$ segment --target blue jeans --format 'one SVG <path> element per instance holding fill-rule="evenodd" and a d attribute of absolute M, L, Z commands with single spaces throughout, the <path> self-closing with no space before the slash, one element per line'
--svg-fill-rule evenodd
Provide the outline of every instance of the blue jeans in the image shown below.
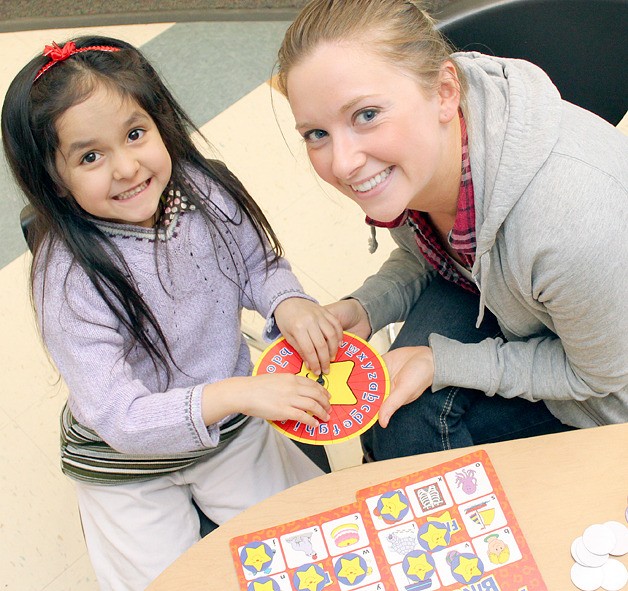
<path fill-rule="evenodd" d="M 378 423 L 360 437 L 366 461 L 379 460 L 559 432 L 574 429 L 563 424 L 551 414 L 543 402 L 533 403 L 520 398 L 507 399 L 497 395 L 490 397 L 480 391 L 455 387 L 447 387 L 435 392 L 428 388 L 416 401 L 402 407 L 393 415 L 387 428 L 383 430 Z M 479 329 L 475 327 L 480 298 L 437 276 L 433 280 L 412 309 L 391 349 L 407 346 L 427 345 L 430 333 L 437 333 L 464 343 L 476 343 L 488 338 L 503 337 L 495 317 L 489 310 L 485 310 L 484 319 Z"/>

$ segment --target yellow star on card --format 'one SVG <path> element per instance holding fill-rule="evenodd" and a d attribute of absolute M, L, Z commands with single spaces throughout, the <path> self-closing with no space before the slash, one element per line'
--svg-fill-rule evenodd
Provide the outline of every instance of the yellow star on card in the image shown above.
<path fill-rule="evenodd" d="M 442 515 L 438 516 L 427 516 L 427 521 L 430 522 L 439 522 L 448 525 L 452 520 L 450 511 L 445 511 Z"/>
<path fill-rule="evenodd" d="M 428 562 L 427 557 L 424 553 L 419 556 L 407 556 L 408 565 L 407 574 L 417 576 L 420 580 L 424 580 L 426 574 L 433 570 L 432 565 Z"/>
<path fill-rule="evenodd" d="M 319 583 L 325 579 L 316 571 L 316 570 L 314 565 L 311 565 L 307 570 L 296 573 L 299 581 L 298 591 L 317 591 Z"/>
<path fill-rule="evenodd" d="M 340 558 L 341 568 L 337 573 L 339 578 L 342 577 L 347 579 L 350 584 L 354 584 L 355 580 L 361 575 L 367 574 L 360 562 L 360 559 L 357 555 L 355 558 L 351 559 Z"/>
<path fill-rule="evenodd" d="M 446 546 L 448 543 L 446 536 L 448 532 L 447 528 L 437 527 L 432 523 L 429 523 L 428 527 L 425 533 L 419 536 L 428 544 L 430 551 L 439 546 Z"/>
<path fill-rule="evenodd" d="M 261 570 L 262 565 L 273 559 L 269 556 L 264 545 L 261 545 L 256 548 L 252 548 L 250 547 L 246 548 L 246 553 L 247 557 L 243 564 L 246 566 L 250 566 L 254 567 L 257 571 Z"/>
<path fill-rule="evenodd" d="M 263 583 L 262 583 L 255 581 L 253 583 L 253 587 L 254 591 L 274 591 L 273 582 L 274 581 L 270 580 Z"/>
<path fill-rule="evenodd" d="M 427 522 L 436 522 L 441 523 L 448 526 L 451 535 L 458 532 L 460 528 L 452 517 L 450 511 L 445 511 L 442 515 L 438 516 L 427 516 Z"/>
<path fill-rule="evenodd" d="M 399 493 L 396 493 L 390 497 L 382 498 L 382 509 L 379 513 L 389 515 L 395 519 L 397 519 L 402 511 L 407 508 L 407 504 L 401 500 Z"/>
<path fill-rule="evenodd" d="M 330 365 L 330 370 L 329 374 L 321 376 L 324 382 L 323 385 L 329 392 L 331 396 L 330 401 L 330 405 L 355 405 L 358 400 L 349 386 L 348 381 L 355 365 L 353 361 L 343 361 L 341 362 L 332 362 Z M 309 371 L 303 362 L 301 369 L 297 375 L 318 381 L 319 376 Z"/>
<path fill-rule="evenodd" d="M 460 561 L 458 566 L 454 569 L 453 569 L 455 573 L 459 575 L 468 583 L 474 576 L 478 576 L 482 574 L 482 572 L 478 567 L 478 557 L 468 558 L 464 556 L 460 556 Z"/>

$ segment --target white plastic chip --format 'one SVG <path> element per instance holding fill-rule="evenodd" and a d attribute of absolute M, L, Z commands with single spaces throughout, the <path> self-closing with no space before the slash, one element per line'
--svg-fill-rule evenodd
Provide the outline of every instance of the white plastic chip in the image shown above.
<path fill-rule="evenodd" d="M 604 576 L 603 566 L 594 568 L 584 566 L 574 562 L 571 569 L 571 579 L 574 585 L 582 591 L 596 591 L 601 586 Z"/>
<path fill-rule="evenodd" d="M 584 546 L 582 536 L 574 540 L 571 546 L 571 554 L 575 561 L 583 566 L 590 567 L 599 567 L 604 565 L 609 558 L 609 554 L 600 555 L 592 553 Z"/>
<path fill-rule="evenodd" d="M 582 536 L 583 543 L 589 552 L 600 555 L 609 554 L 616 544 L 616 540 L 614 531 L 605 525 L 601 524 L 594 524 L 586 528 Z"/>
<path fill-rule="evenodd" d="M 607 591 L 621 591 L 628 582 L 628 571 L 624 564 L 615 559 L 609 559 L 601 569 L 603 572 L 603 576 L 601 586 Z"/>
<path fill-rule="evenodd" d="M 604 525 L 610 528 L 614 533 L 616 539 L 616 543 L 612 550 L 608 553 L 615 556 L 622 556 L 628 553 L 628 527 L 621 523 L 616 521 L 607 521 Z"/>

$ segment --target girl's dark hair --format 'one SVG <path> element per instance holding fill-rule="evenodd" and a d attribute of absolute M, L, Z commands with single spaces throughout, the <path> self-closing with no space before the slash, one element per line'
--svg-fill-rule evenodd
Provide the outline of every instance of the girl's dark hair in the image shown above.
<path fill-rule="evenodd" d="M 91 50 L 77 53 L 49 68 L 36 80 L 37 73 L 51 59 L 42 55 L 31 60 L 14 79 L 7 92 L 2 111 L 1 126 L 4 149 L 14 177 L 34 209 L 34 221 L 28 232 L 34 256 L 31 270 L 31 295 L 36 268 L 45 269 L 54 245 L 60 242 L 67 246 L 75 264 L 80 265 L 100 295 L 132 337 L 124 349 L 127 355 L 137 344 L 146 350 L 156 368 L 163 366 L 169 382 L 171 375 L 168 358 L 176 365 L 156 317 L 143 300 L 121 253 L 112 241 L 96 224 L 96 219 L 81 208 L 73 199 L 60 197 L 67 192 L 55 166 L 55 157 L 59 142 L 56 127 L 57 120 L 67 109 L 87 99 L 97 86 L 103 85 L 134 101 L 153 118 L 172 161 L 171 185 L 185 189 L 189 200 L 224 240 L 228 225 L 242 223 L 242 214 L 237 212 L 231 217 L 209 205 L 208 195 L 203 195 L 188 174 L 191 168 L 202 172 L 224 188 L 234 199 L 253 225 L 261 242 L 268 251 L 267 259 L 271 265 L 282 255 L 282 248 L 264 214 L 235 176 L 219 161 L 205 158 L 194 144 L 189 134 L 198 130 L 167 88 L 154 69 L 138 49 L 121 40 L 98 36 L 84 36 L 72 40 L 78 48 L 97 46 L 117 47 L 119 51 Z M 155 343 L 146 335 L 149 327 L 157 333 L 159 342 Z M 155 227 L 155 248 L 159 244 Z"/>

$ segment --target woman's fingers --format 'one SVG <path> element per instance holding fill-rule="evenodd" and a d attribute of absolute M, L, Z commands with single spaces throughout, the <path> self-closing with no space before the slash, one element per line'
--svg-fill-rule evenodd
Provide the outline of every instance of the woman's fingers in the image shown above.
<path fill-rule="evenodd" d="M 387 365 L 391 381 L 391 391 L 389 396 L 383 403 L 379 413 L 379 424 L 385 428 L 388 424 L 393 414 L 402 406 L 412 402 L 422 395 L 425 390 L 432 385 L 434 373 L 434 364 L 432 352 L 429 347 L 404 347 L 388 352 L 383 356 Z"/>

